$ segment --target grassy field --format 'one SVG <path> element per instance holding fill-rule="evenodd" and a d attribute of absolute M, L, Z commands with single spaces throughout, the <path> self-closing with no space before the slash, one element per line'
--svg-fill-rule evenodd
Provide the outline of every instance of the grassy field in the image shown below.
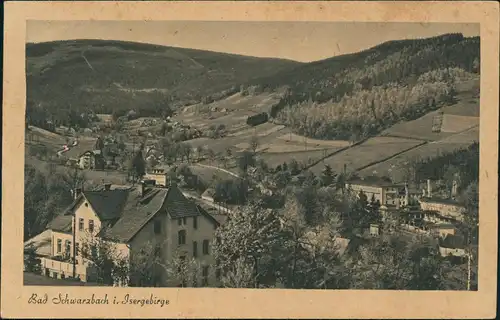
<path fill-rule="evenodd" d="M 413 160 L 426 157 L 438 156 L 458 149 L 467 147 L 475 141 L 479 141 L 479 128 L 477 127 L 461 133 L 453 135 L 438 141 L 428 143 L 411 150 L 403 153 L 389 160 L 377 164 L 364 169 L 359 172 L 360 175 L 383 175 L 391 177 L 395 181 L 401 181 L 404 175 L 405 167 Z"/>
<path fill-rule="evenodd" d="M 211 186 L 215 179 L 222 180 L 230 180 L 237 179 L 236 177 L 216 168 L 212 168 L 203 166 L 191 165 L 190 168 L 191 172 L 199 177 L 207 187 Z"/>
<path fill-rule="evenodd" d="M 356 170 L 377 161 L 382 161 L 387 158 L 421 144 L 423 142 L 417 140 L 388 137 L 373 137 L 361 144 L 340 152 L 326 159 L 322 162 L 312 167 L 310 170 L 317 174 L 323 170 L 325 164 L 330 165 L 335 172 L 339 172 L 343 170 L 344 163 L 347 166 L 347 170 L 350 171 Z"/>
<path fill-rule="evenodd" d="M 273 153 L 265 152 L 258 155 L 258 159 L 263 159 L 269 166 L 274 167 L 282 164 L 286 161 L 288 163 L 293 159 L 300 163 L 304 163 L 307 164 L 311 161 L 317 161 L 324 157 L 326 151 L 326 155 L 333 152 L 337 149 L 331 148 L 333 149 L 326 149 L 305 151 L 295 152 L 285 152 Z"/>
<path fill-rule="evenodd" d="M 461 83 L 458 88 L 459 92 L 457 96 L 458 102 L 452 105 L 443 107 L 438 110 L 429 113 L 413 121 L 401 122 L 384 131 L 381 135 L 425 140 L 432 141 L 436 141 L 447 137 L 453 134 L 470 128 L 479 124 L 479 118 L 480 110 L 479 99 L 475 92 L 479 85 L 478 80 Z M 439 112 L 443 112 L 443 123 L 441 129 L 442 131 L 438 133 L 432 132 L 433 119 Z"/>
<path fill-rule="evenodd" d="M 278 94 L 265 93 L 265 94 L 242 96 L 239 92 L 225 99 L 211 103 L 206 105 L 202 104 L 198 104 L 186 107 L 177 115 L 172 119 L 195 127 L 200 129 L 204 129 L 208 128 L 212 125 L 224 125 L 230 134 L 236 134 L 240 131 L 246 128 L 246 120 L 248 116 L 262 112 L 267 111 L 271 105 L 277 102 L 279 98 Z"/>

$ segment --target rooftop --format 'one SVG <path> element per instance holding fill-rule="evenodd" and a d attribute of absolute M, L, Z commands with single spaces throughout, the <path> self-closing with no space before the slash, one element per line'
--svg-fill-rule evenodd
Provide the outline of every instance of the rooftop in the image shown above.
<path fill-rule="evenodd" d="M 397 185 L 391 182 L 391 180 L 387 178 L 383 178 L 374 176 L 367 176 L 363 178 L 357 178 L 351 179 L 347 181 L 347 184 L 357 185 L 370 186 L 382 187 L 395 186 L 403 186 L 405 185 L 397 184 Z"/>
<path fill-rule="evenodd" d="M 165 188 L 150 188 L 146 187 L 143 195 L 141 186 L 124 189 L 121 188 L 97 191 L 85 191 L 74 201 L 72 205 L 61 214 L 55 217 L 48 225 L 48 229 L 65 232 L 71 232 L 72 214 L 77 205 L 85 200 L 90 204 L 106 227 L 102 229 L 101 236 L 108 239 L 120 242 L 129 242 L 138 231 L 154 216 L 159 212 L 164 212 L 174 219 L 181 217 L 205 215 L 215 223 L 219 222 L 204 210 L 202 210 L 192 201 L 186 198 L 177 187 Z"/>
<path fill-rule="evenodd" d="M 441 238 L 439 240 L 439 246 L 445 248 L 460 249 L 464 249 L 465 247 L 465 243 L 464 238 L 459 236 L 449 234 L 445 236 L 447 237 Z"/>

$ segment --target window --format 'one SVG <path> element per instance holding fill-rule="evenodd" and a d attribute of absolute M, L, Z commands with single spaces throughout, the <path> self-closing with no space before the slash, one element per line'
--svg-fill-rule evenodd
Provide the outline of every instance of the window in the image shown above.
<path fill-rule="evenodd" d="M 70 254 L 71 250 L 71 241 L 67 240 L 65 242 L 65 248 L 66 254 Z"/>
<path fill-rule="evenodd" d="M 203 253 L 204 255 L 208 255 L 209 253 L 209 241 L 207 240 L 203 240 Z"/>
<path fill-rule="evenodd" d="M 202 286 L 208 286 L 208 281 L 209 267 L 207 266 L 203 266 L 202 271 Z"/>
<path fill-rule="evenodd" d="M 186 242 L 186 231 L 184 230 L 180 230 L 178 233 L 178 244 L 180 245 L 184 245 Z"/>
<path fill-rule="evenodd" d="M 158 243 L 155 247 L 154 254 L 156 258 L 159 258 L 161 255 L 161 247 Z"/>
<path fill-rule="evenodd" d="M 183 225 L 186 225 L 187 223 L 187 219 L 185 216 L 183 219 L 182 217 L 182 221 Z"/>
<path fill-rule="evenodd" d="M 57 239 L 57 253 L 60 253 L 62 250 L 62 241 L 61 239 Z"/>
<path fill-rule="evenodd" d="M 76 243 L 75 246 L 75 253 L 77 257 L 79 254 L 80 248 L 79 247 L 79 243 Z"/>
<path fill-rule="evenodd" d="M 196 229 L 197 229 L 198 225 L 197 224 L 197 217 L 195 217 L 197 216 L 193 217 L 193 228 Z"/>
<path fill-rule="evenodd" d="M 154 232 L 156 235 L 161 234 L 161 222 L 160 220 L 156 220 L 155 222 L 154 220 Z"/>
<path fill-rule="evenodd" d="M 83 218 L 79 218 L 79 231 L 83 231 L 84 227 L 84 220 Z"/>
<path fill-rule="evenodd" d="M 193 241 L 193 257 L 196 258 L 198 254 L 197 253 L 197 242 L 195 241 Z"/>
<path fill-rule="evenodd" d="M 93 220 L 89 220 L 89 232 L 93 233 L 94 229 L 94 222 Z"/>
<path fill-rule="evenodd" d="M 181 226 L 182 224 L 182 220 L 180 217 L 178 220 L 178 225 Z"/>

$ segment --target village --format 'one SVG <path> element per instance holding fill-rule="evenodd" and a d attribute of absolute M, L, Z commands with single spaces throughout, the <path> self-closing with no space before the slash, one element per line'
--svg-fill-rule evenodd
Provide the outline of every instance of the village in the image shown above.
<path fill-rule="evenodd" d="M 56 279 L 74 279 L 91 283 L 98 280 L 98 273 L 81 252 L 84 243 L 92 242 L 95 251 L 96 241 L 112 242 L 121 257 L 130 257 L 131 253 L 147 244 L 151 246 L 155 256 L 166 264 L 176 256 L 183 260 L 190 257 L 201 264 L 200 282 L 194 280 L 197 286 L 220 286 L 220 272 L 212 271 L 217 269 L 211 247 L 215 240 L 215 229 L 224 224 L 231 212 L 246 203 L 237 198 L 271 198 L 280 194 L 279 173 L 291 168 L 290 184 L 300 186 L 309 176 L 301 174 L 305 165 L 294 160 L 274 168 L 268 167 L 255 150 L 216 152 L 206 147 L 198 147 L 162 145 L 162 139 L 154 140 L 150 131 L 126 140 L 83 130 L 80 135 L 66 128 L 57 128 L 55 134 L 68 137 L 52 159 L 59 169 L 83 174 L 86 178 L 71 190 L 74 200 L 70 207 L 56 215 L 44 231 L 26 242 L 26 247 L 36 247 L 36 254 L 40 259 L 39 274 Z M 332 172 L 328 178 L 329 165 L 325 165 L 323 177 L 325 187 L 337 186 L 337 191 L 352 193 L 375 208 L 381 219 L 365 221 L 354 237 L 368 239 L 397 231 L 405 236 L 427 238 L 445 259 L 451 257 L 467 262 L 466 241 L 463 225 L 467 207 L 458 200 L 458 180 L 454 180 L 450 188 L 442 181 L 428 179 L 419 183 L 394 183 L 385 177 L 353 175 L 339 187 Z M 141 119 L 141 127 L 171 128 L 172 136 L 179 132 L 185 133 L 191 127 L 166 119 Z M 154 279 L 153 286 L 186 286 L 185 280 L 176 275 L 174 283 L 165 270 Z M 43 129 L 31 127 L 28 131 L 30 144 L 50 137 Z M 337 237 L 338 251 L 343 254 L 352 242 L 349 238 Z M 240 191 L 233 181 L 244 181 L 249 185 Z M 126 285 L 130 279 L 126 277 L 112 285 Z M 110 123 L 109 116 L 99 115 L 105 125 Z M 253 135 L 247 145 L 259 143 Z M 133 163 L 139 154 L 141 164 Z M 123 157 L 128 157 L 129 163 L 124 162 Z"/>
<path fill-rule="evenodd" d="M 135 42 L 79 39 L 27 44 L 27 92 L 25 129 L 24 204 L 25 284 L 105 285 L 109 286 L 328 289 L 455 290 L 477 290 L 478 254 L 480 75 L 479 37 L 452 32 L 416 39 L 387 41 L 362 47 L 356 52 L 302 61 L 261 57 Z"/>

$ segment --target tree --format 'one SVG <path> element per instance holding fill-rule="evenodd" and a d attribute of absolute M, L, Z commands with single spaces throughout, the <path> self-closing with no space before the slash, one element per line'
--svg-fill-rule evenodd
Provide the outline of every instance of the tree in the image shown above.
<path fill-rule="evenodd" d="M 328 186 L 332 184 L 334 180 L 335 176 L 330 165 L 326 164 L 322 173 L 321 179 L 324 186 Z"/>
<path fill-rule="evenodd" d="M 249 288 L 253 287 L 257 280 L 255 277 L 255 273 L 253 265 L 248 263 L 244 257 L 238 257 L 235 262 L 226 268 L 226 272 L 222 275 L 221 280 L 222 286 L 228 288 Z"/>
<path fill-rule="evenodd" d="M 290 171 L 292 175 L 296 175 L 301 172 L 300 171 L 300 170 L 298 162 L 294 159 L 291 159 L 291 160 L 288 167 L 289 167 Z"/>
<path fill-rule="evenodd" d="M 202 160 L 204 155 L 204 150 L 203 146 L 199 145 L 201 146 L 197 146 L 196 149 L 197 153 L 198 161 Z"/>
<path fill-rule="evenodd" d="M 36 251 L 37 249 L 33 243 L 31 243 L 24 247 L 24 262 L 25 270 L 32 273 L 39 274 L 41 273 L 41 260 L 38 256 Z"/>
<path fill-rule="evenodd" d="M 132 159 L 129 169 L 132 173 L 135 181 L 145 175 L 146 164 L 142 154 L 142 150 L 140 149 L 134 156 Z"/>
<path fill-rule="evenodd" d="M 305 234 L 307 230 L 307 225 L 301 205 L 295 197 L 286 202 L 282 219 L 282 228 L 288 233 L 289 237 L 288 237 L 291 247 L 291 254 L 290 258 L 291 262 L 290 274 L 286 278 L 290 283 L 286 284 L 292 288 L 296 288 L 296 283 L 297 277 L 296 275 L 297 263 L 299 259 L 299 252 L 302 248 L 301 246 L 304 241 Z"/>
<path fill-rule="evenodd" d="M 187 258 L 183 255 L 178 252 L 174 252 L 173 257 L 164 263 L 160 262 L 158 263 L 163 269 L 166 273 L 167 279 L 171 282 L 175 281 L 181 287 L 198 287 L 198 279 L 197 275 L 200 273 L 201 267 L 200 263 L 194 258 Z"/>
<path fill-rule="evenodd" d="M 243 151 L 240 157 L 239 156 L 238 165 L 239 169 L 244 173 L 246 173 L 248 169 L 249 166 L 255 166 L 255 161 L 254 154 L 251 153 L 247 151 Z"/>
<path fill-rule="evenodd" d="M 89 235 L 83 239 L 82 242 L 81 257 L 90 263 L 95 271 L 96 282 L 101 284 L 112 285 L 127 283 L 128 275 L 129 271 L 127 267 L 128 263 L 128 257 L 119 251 L 116 244 L 112 242 L 104 240 L 100 237 Z"/>
<path fill-rule="evenodd" d="M 190 161 L 190 157 L 192 154 L 193 149 L 192 148 L 190 144 L 186 143 L 182 143 L 181 146 L 181 150 L 182 154 L 187 158 L 185 159 L 189 162 Z"/>
<path fill-rule="evenodd" d="M 282 234 L 279 231 L 280 225 L 276 211 L 270 209 L 262 210 L 258 204 L 250 204 L 237 209 L 229 214 L 227 221 L 216 230 L 216 236 L 217 240 L 214 249 L 215 258 L 220 262 L 220 268 L 223 278 L 231 277 L 231 273 L 235 273 L 235 263 L 239 263 L 240 273 L 245 273 L 244 281 L 239 281 L 238 283 L 257 288 L 267 283 L 264 280 L 268 278 L 275 279 L 277 270 L 274 264 L 274 259 L 279 259 L 278 249 L 283 242 Z M 248 276 L 248 270 L 253 270 L 253 277 Z"/>
<path fill-rule="evenodd" d="M 250 140 L 250 142 L 249 144 L 252 151 L 255 156 L 256 152 L 256 151 L 259 145 L 259 141 L 257 136 L 255 135 L 253 135 Z"/>
<path fill-rule="evenodd" d="M 471 277 L 472 269 L 477 269 L 477 246 L 478 242 L 479 220 L 478 212 L 479 200 L 479 189 L 477 181 L 473 181 L 466 189 L 463 193 L 462 198 L 465 205 L 466 211 L 464 219 L 467 237 L 467 290 L 470 290 L 472 286 L 472 281 Z"/>
<path fill-rule="evenodd" d="M 100 136 L 99 136 L 96 141 L 95 146 L 95 150 L 101 150 L 101 153 L 104 148 L 104 141 L 102 137 Z"/>
<path fill-rule="evenodd" d="M 213 149 L 208 148 L 207 151 L 207 155 L 210 161 L 213 162 L 215 159 L 216 154 L 215 153 Z"/>

